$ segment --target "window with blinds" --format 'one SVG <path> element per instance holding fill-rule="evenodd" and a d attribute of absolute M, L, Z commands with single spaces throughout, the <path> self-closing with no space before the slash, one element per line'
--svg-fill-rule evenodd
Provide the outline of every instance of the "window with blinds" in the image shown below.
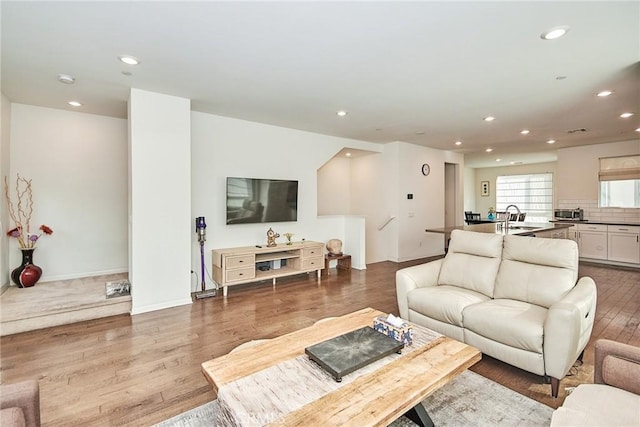
<path fill-rule="evenodd" d="M 621 157 L 599 158 L 600 162 L 599 179 L 600 183 L 599 194 L 599 207 L 606 207 L 633 208 L 640 208 L 640 156 L 619 156 Z"/>
<path fill-rule="evenodd" d="M 512 204 L 517 206 L 522 213 L 526 213 L 526 221 L 533 222 L 546 222 L 553 218 L 553 177 L 552 173 L 543 173 L 541 174 L 511 175 L 507 176 L 498 176 L 496 183 L 496 211 L 500 212 L 505 210 L 507 206 Z M 514 208 L 509 211 L 515 213 Z"/>

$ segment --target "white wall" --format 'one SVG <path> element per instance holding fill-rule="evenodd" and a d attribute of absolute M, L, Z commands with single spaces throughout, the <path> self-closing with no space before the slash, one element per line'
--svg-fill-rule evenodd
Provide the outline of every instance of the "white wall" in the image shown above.
<path fill-rule="evenodd" d="M 553 175 L 554 186 L 553 191 L 555 200 L 557 198 L 558 184 L 561 181 L 557 175 L 557 162 L 543 163 L 520 165 L 486 168 L 479 168 L 475 169 L 475 181 L 472 188 L 466 188 L 464 193 L 471 197 L 471 193 L 475 195 L 475 205 L 474 209 L 468 209 L 480 213 L 482 217 L 488 216 L 488 207 L 496 207 L 496 181 L 498 176 L 527 174 L 534 173 L 544 173 L 551 172 Z M 481 196 L 480 186 L 482 181 L 489 181 L 490 192 L 489 196 Z"/>
<path fill-rule="evenodd" d="M 136 89 L 131 89 L 129 104 L 129 213 L 130 217 L 129 232 L 129 276 L 132 286 L 132 314 L 191 303 L 190 291 L 191 261 L 190 251 L 192 228 L 191 205 L 191 173 L 190 100 Z"/>
<path fill-rule="evenodd" d="M 32 180 L 34 209 L 30 227 L 37 229 L 42 223 L 50 226 L 54 231 L 52 236 L 43 236 L 38 243 L 33 261 L 43 269 L 43 281 L 127 271 L 127 121 L 120 119 L 13 103 L 11 110 L 10 162 L 11 182 L 15 182 L 16 173 Z M 10 242 L 10 266 L 17 266 L 21 259 L 16 242 Z"/>
<path fill-rule="evenodd" d="M 192 218 L 205 215 L 207 224 L 207 241 L 205 245 L 206 266 L 211 274 L 211 249 L 218 248 L 242 246 L 266 243 L 266 232 L 270 227 L 281 235 L 286 232 L 294 233 L 293 241 L 303 239 L 324 242 L 332 238 L 338 238 L 347 244 L 345 226 L 350 223 L 340 216 L 318 217 L 318 170 L 339 151 L 345 147 L 374 151 L 381 151 L 381 145 L 366 142 L 328 136 L 196 112 L 191 113 L 192 130 Z M 298 210 L 298 221 L 267 224 L 242 224 L 226 225 L 226 180 L 227 176 L 241 176 L 257 178 L 290 179 L 299 181 Z M 199 271 L 199 248 L 192 228 L 192 269 Z"/>
<path fill-rule="evenodd" d="M 640 209 L 604 208 L 599 208 L 599 183 L 598 179 L 599 165 L 599 157 L 611 157 L 640 154 L 640 140 L 620 142 L 585 146 L 558 150 L 558 195 L 556 199 L 556 208 L 582 208 L 586 219 L 593 221 L 609 221 L 627 223 L 640 223 Z"/>
<path fill-rule="evenodd" d="M 318 215 L 343 215 L 350 214 L 351 192 L 351 167 L 352 159 L 341 156 L 336 156 L 319 168 L 317 175 L 317 181 Z"/>
<path fill-rule="evenodd" d="M 599 157 L 611 157 L 627 155 L 640 155 L 640 139 L 635 140 L 603 144 L 599 144 L 563 149 L 558 150 L 558 171 L 557 175 L 558 181 L 558 199 L 570 199 L 597 200 L 599 187 L 598 181 L 599 163 Z"/>
<path fill-rule="evenodd" d="M 166 225 L 182 230 L 173 237 L 162 236 L 174 255 L 180 255 L 183 235 L 188 237 L 188 269 L 199 271 L 200 255 L 193 224 L 195 216 L 205 216 L 207 220 L 206 267 L 210 270 L 212 248 L 264 244 L 269 226 L 280 233 L 293 232 L 295 241 L 301 239 L 324 241 L 340 237 L 350 249 L 362 234 L 358 231 L 364 218 L 366 234 L 366 253 L 358 255 L 368 263 L 388 260 L 399 261 L 442 253 L 442 236 L 426 234 L 423 229 L 443 226 L 444 162 L 461 163 L 461 155 L 399 142 L 383 145 L 316 134 L 189 111 L 191 129 L 179 134 L 180 140 L 190 133 L 190 145 L 173 152 L 161 151 L 175 142 L 162 134 L 155 136 L 153 148 L 163 149 L 157 153 L 144 143 L 140 153 L 133 153 L 132 166 L 145 174 L 146 196 L 131 194 L 134 210 L 136 201 L 148 207 L 143 212 L 159 221 L 153 231 L 132 231 L 133 240 L 157 242 Z M 127 124 L 125 120 L 52 109 L 13 104 L 11 140 L 11 170 L 34 178 L 37 216 L 34 223 L 44 222 L 54 229 L 54 234 L 43 239 L 35 258 L 45 271 L 45 279 L 87 276 L 106 272 L 147 269 L 151 258 L 155 265 L 162 262 L 148 255 L 141 262 L 127 244 Z M 240 224 L 227 226 L 225 222 L 226 176 L 242 176 L 299 180 L 299 216 L 297 222 L 268 224 Z M 321 168 L 344 147 L 378 153 L 336 163 L 337 174 L 349 182 L 340 187 L 350 198 L 327 196 L 318 180 L 324 180 Z M 191 203 L 181 201 L 182 194 L 175 190 L 175 197 L 167 195 L 165 190 L 172 190 L 173 180 L 163 181 L 174 173 L 174 167 L 164 164 L 162 174 L 157 174 L 156 155 L 163 159 L 175 156 L 184 167 L 180 155 L 190 155 L 190 183 L 177 185 L 191 195 Z M 339 215 L 318 216 L 320 205 L 327 206 L 327 201 L 341 207 Z M 171 205 L 189 205 L 188 217 L 173 218 Z M 166 301 L 140 301 L 134 311 L 161 307 Z M 430 163 L 432 171 L 428 178 L 420 173 L 421 163 Z M 391 215 L 398 217 L 381 231 L 376 228 Z M 190 291 L 200 288 L 194 276 L 188 276 Z M 133 288 L 146 286 L 132 271 Z M 133 128 L 141 124 L 139 115 L 130 115 Z M 174 286 L 184 291 L 182 276 Z M 156 104 L 144 102 L 146 108 L 153 112 Z M 405 200 L 408 192 L 414 193 L 414 201 Z M 163 286 L 156 288 L 156 295 L 166 291 Z M 19 262 L 17 250 L 12 263 Z M 181 177 L 182 168 L 175 173 Z"/>
<path fill-rule="evenodd" d="M 8 99 L 1 93 L 0 115 L 1 119 L 0 126 L 0 179 L 1 177 L 0 187 L 2 191 L 0 198 L 0 290 L 9 285 L 9 239 L 6 235 L 6 231 L 12 228 L 9 219 L 6 198 L 4 194 L 4 177 L 10 176 L 10 140 L 11 118 L 11 105 Z"/>
<path fill-rule="evenodd" d="M 479 198 L 479 190 L 476 190 L 480 184 L 476 184 L 476 168 L 464 167 L 464 198 L 463 205 L 464 207 L 463 211 L 467 211 L 480 212 L 476 207 L 476 195 L 477 193 Z"/>
<path fill-rule="evenodd" d="M 352 174 L 359 179 L 352 178 L 352 214 L 367 216 L 367 263 L 389 260 L 398 262 L 442 254 L 444 250 L 443 234 L 425 233 L 426 228 L 444 228 L 444 162 L 459 164 L 462 171 L 464 162 L 462 155 L 402 142 L 395 142 L 384 145 L 384 151 L 381 156 L 368 156 L 352 160 Z M 463 186 L 462 173 L 460 172 L 457 198 L 461 216 L 462 214 Z M 431 168 L 430 176 L 424 176 L 421 171 L 421 166 L 427 162 Z M 381 230 L 377 229 L 391 217 L 396 217 Z M 407 194 L 413 194 L 413 199 L 408 199 Z"/>

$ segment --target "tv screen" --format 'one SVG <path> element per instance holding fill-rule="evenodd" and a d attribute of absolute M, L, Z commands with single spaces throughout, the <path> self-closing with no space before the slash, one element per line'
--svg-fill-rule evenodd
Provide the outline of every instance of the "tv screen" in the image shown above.
<path fill-rule="evenodd" d="M 298 181 L 248 178 L 228 177 L 227 182 L 226 207 L 227 213 L 226 224 L 253 223 L 263 223 L 297 221 Z"/>

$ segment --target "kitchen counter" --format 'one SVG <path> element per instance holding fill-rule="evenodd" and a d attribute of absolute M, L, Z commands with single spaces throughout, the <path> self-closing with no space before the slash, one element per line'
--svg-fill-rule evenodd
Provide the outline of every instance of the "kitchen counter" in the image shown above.
<path fill-rule="evenodd" d="M 498 226 L 503 223 L 493 223 L 475 224 L 442 228 L 426 229 L 425 232 L 440 233 L 445 234 L 445 242 L 449 237 L 450 233 L 454 230 L 464 230 L 477 232 L 515 235 L 530 236 L 538 232 L 572 227 L 576 221 L 569 222 L 538 223 L 524 222 L 510 222 L 510 228 L 507 230 Z"/>
<path fill-rule="evenodd" d="M 577 224 L 588 224 L 605 225 L 628 226 L 639 226 L 640 222 L 625 222 L 613 221 L 607 222 L 609 221 L 595 220 L 554 220 L 549 221 L 556 224 L 562 223 L 560 224 L 568 224 L 572 225 Z"/>

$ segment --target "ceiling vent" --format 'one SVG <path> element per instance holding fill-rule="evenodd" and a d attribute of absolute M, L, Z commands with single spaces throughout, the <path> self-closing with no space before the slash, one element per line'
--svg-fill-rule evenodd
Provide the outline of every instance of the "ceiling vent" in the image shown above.
<path fill-rule="evenodd" d="M 588 130 L 584 128 L 578 128 L 576 129 L 568 130 L 567 133 L 570 134 L 586 132 Z"/>

